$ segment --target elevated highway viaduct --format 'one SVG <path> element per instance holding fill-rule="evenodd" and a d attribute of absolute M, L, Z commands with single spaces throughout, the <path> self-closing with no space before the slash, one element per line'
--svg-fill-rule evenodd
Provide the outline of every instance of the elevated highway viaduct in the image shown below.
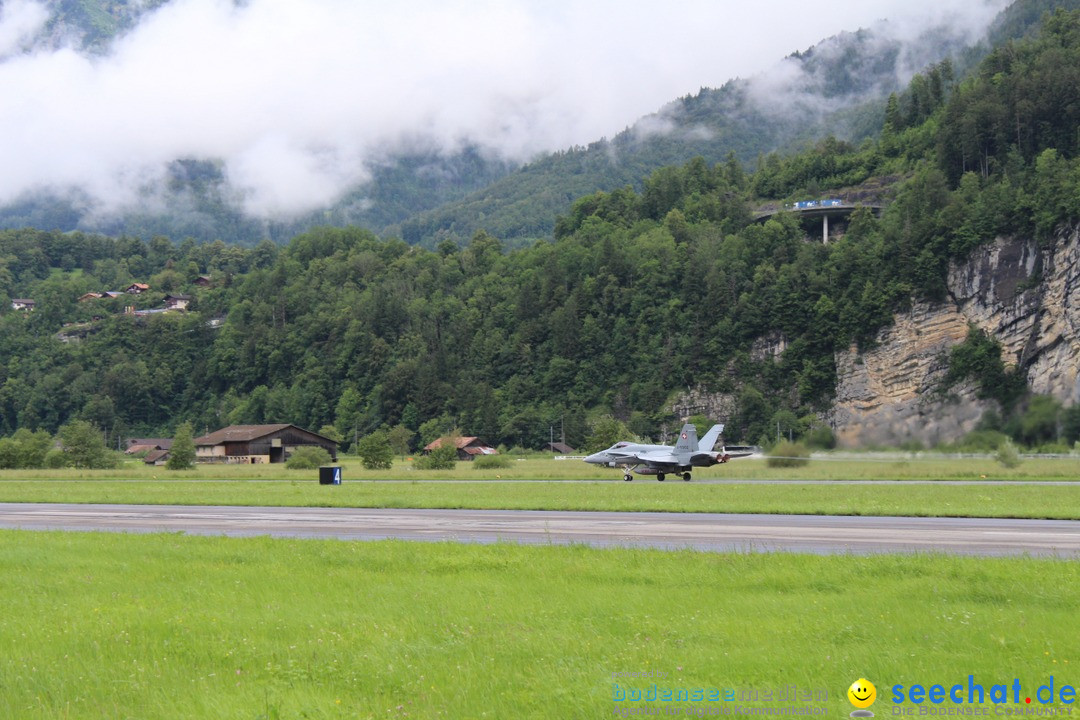
<path fill-rule="evenodd" d="M 780 213 L 793 213 L 797 215 L 808 235 L 812 237 L 818 237 L 818 228 L 820 227 L 820 238 L 824 244 L 828 244 L 830 236 L 830 225 L 833 229 L 833 236 L 843 233 L 846 229 L 848 219 L 857 209 L 866 208 L 879 217 L 884 206 L 864 203 L 850 203 L 841 199 L 825 199 L 821 200 L 804 201 L 782 206 L 763 206 L 753 213 L 755 222 L 763 223 Z M 816 221 L 820 219 L 820 225 Z"/>

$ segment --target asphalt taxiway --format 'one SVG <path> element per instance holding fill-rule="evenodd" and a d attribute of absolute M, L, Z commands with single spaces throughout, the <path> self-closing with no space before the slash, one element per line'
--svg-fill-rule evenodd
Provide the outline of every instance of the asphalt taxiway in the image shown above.
<path fill-rule="evenodd" d="M 356 540 L 396 539 L 490 543 L 501 541 L 530 544 L 564 544 L 751 552 L 868 553 L 896 552 L 1080 557 L 1080 521 L 1047 520 L 684 513 L 335 508 L 17 503 L 0 503 L 0 528 L 67 531 L 176 532 L 203 535 L 299 537 Z"/>

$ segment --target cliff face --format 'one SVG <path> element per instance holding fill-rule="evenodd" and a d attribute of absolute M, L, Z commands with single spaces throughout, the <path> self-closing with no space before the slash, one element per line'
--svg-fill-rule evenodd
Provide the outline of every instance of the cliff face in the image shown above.
<path fill-rule="evenodd" d="M 948 299 L 941 303 L 915 302 L 909 311 L 894 316 L 894 324 L 879 331 L 875 349 L 860 354 L 855 346 L 836 354 L 837 384 L 835 404 L 824 419 L 833 427 L 839 446 L 893 445 L 913 440 L 929 445 L 954 440 L 974 429 L 985 410 L 997 408 L 996 402 L 978 399 L 975 385 L 969 383 L 942 390 L 950 349 L 965 339 L 971 322 L 1001 343 L 1005 363 L 1021 368 L 1033 393 L 1052 395 L 1068 407 L 1080 402 L 1080 225 L 1062 231 L 1051 247 L 1041 248 L 1032 240 L 1003 238 L 974 252 L 967 261 L 952 265 L 947 279 Z M 682 419 L 698 412 L 721 420 L 733 418 L 738 405 L 736 395 L 707 393 L 700 389 L 681 395 L 671 409 Z M 781 335 L 760 337 L 751 350 L 753 360 L 778 359 L 788 344 Z"/>
<path fill-rule="evenodd" d="M 964 263 L 951 266 L 948 279 L 949 300 L 939 304 L 916 303 L 909 312 L 895 317 L 894 325 L 879 332 L 877 348 L 860 356 L 854 348 L 836 354 L 838 381 L 835 405 L 828 418 L 843 446 L 916 440 L 929 444 L 954 439 L 973 429 L 982 413 L 995 403 L 978 399 L 972 386 L 953 387 L 947 394 L 940 392 L 950 348 L 965 339 L 969 321 L 1001 342 L 1004 362 L 1021 367 L 1033 392 L 1052 395 L 1068 407 L 1080 401 L 1080 226 L 1061 233 L 1051 248 L 1041 249 L 1032 240 L 1002 239 L 977 251 Z"/>
<path fill-rule="evenodd" d="M 876 349 L 860 355 L 855 347 L 836 354 L 837 394 L 833 409 L 827 420 L 834 429 L 838 444 L 846 447 L 877 444 L 896 444 L 913 439 L 934 443 L 960 435 L 974 427 L 986 405 L 976 398 L 973 386 L 958 388 L 946 398 L 935 392 L 948 369 L 948 350 L 967 336 L 967 318 L 954 307 L 917 304 L 907 313 L 895 317 L 893 326 L 883 329 L 878 336 Z"/>
<path fill-rule="evenodd" d="M 710 393 L 700 387 L 680 394 L 671 407 L 671 412 L 684 422 L 691 416 L 701 413 L 711 420 L 728 423 L 736 413 L 738 404 L 737 399 L 734 395 L 725 393 Z"/>

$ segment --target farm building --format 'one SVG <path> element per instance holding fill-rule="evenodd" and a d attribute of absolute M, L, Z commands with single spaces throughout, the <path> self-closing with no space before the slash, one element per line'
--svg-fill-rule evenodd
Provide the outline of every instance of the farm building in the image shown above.
<path fill-rule="evenodd" d="M 133 455 L 143 453 L 147 453 L 158 450 L 169 450 L 172 445 L 172 440 L 167 438 L 129 438 L 126 442 L 125 454 Z"/>
<path fill-rule="evenodd" d="M 298 447 L 315 446 L 324 448 L 336 462 L 337 442 L 291 424 L 272 424 L 268 425 L 233 425 L 194 439 L 197 462 L 252 463 L 283 463 Z"/>
<path fill-rule="evenodd" d="M 164 438 L 128 438 L 126 442 L 125 454 L 142 456 L 144 463 L 151 465 L 164 465 L 168 458 L 170 449 L 172 445 L 172 439 Z"/>
<path fill-rule="evenodd" d="M 149 452 L 143 459 L 144 463 L 148 465 L 161 466 L 165 465 L 169 459 L 170 451 L 169 449 L 157 449 Z"/>
<path fill-rule="evenodd" d="M 36 304 L 34 299 L 20 298 L 13 298 L 11 302 L 13 310 L 33 310 Z"/>
<path fill-rule="evenodd" d="M 457 455 L 459 460 L 471 460 L 480 455 L 491 455 L 498 454 L 495 449 L 481 443 L 477 437 L 463 437 L 456 438 Z M 425 454 L 429 453 L 433 450 L 441 447 L 443 438 L 439 438 L 426 446 L 423 450 Z"/>
<path fill-rule="evenodd" d="M 191 295 L 177 294 L 179 295 L 167 294 L 164 299 L 165 310 L 186 310 L 192 299 Z"/>

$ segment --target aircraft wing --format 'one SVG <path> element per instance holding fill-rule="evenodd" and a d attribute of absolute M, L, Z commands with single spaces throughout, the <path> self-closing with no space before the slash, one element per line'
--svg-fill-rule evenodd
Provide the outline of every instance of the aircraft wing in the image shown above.
<path fill-rule="evenodd" d="M 642 453 L 637 456 L 638 461 L 651 467 L 665 467 L 686 465 L 685 458 L 681 459 L 676 455 L 670 452 L 664 451 L 656 451 L 652 452 Z"/>
<path fill-rule="evenodd" d="M 620 465 L 628 463 L 641 462 L 641 454 L 636 452 L 629 452 L 619 453 L 609 450 L 610 462 Z"/>
<path fill-rule="evenodd" d="M 678 458 L 672 453 L 664 451 L 640 453 L 638 457 L 642 462 L 671 463 L 678 462 Z"/>

